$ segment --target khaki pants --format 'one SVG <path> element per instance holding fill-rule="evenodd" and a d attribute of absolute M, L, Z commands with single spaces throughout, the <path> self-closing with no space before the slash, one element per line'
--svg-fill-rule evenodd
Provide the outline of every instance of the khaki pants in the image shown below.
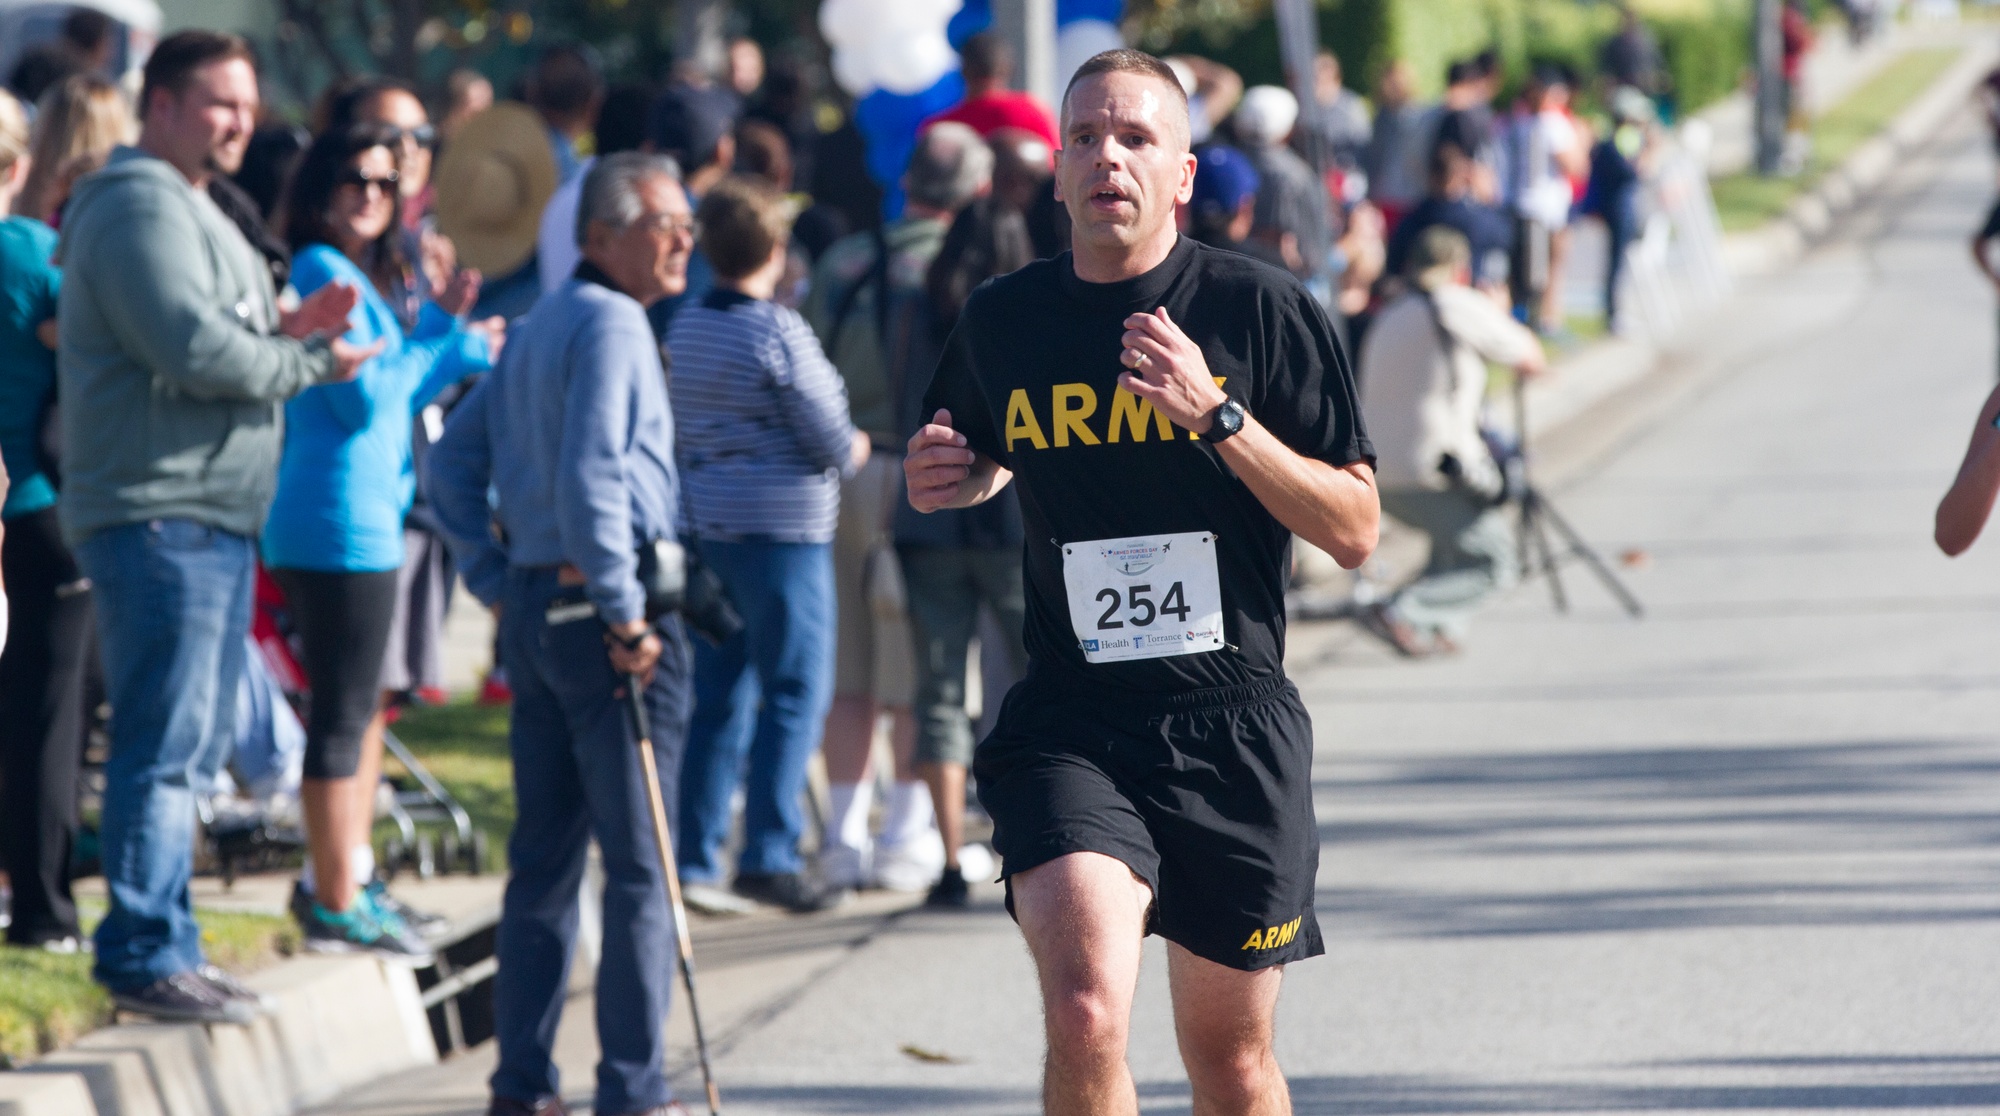
<path fill-rule="evenodd" d="M 843 484 L 833 552 L 837 614 L 835 696 L 869 698 L 888 708 L 910 709 L 916 690 L 916 662 L 901 571 L 892 543 L 891 526 L 897 505 L 905 498 L 901 454 L 877 450 L 862 469 Z"/>

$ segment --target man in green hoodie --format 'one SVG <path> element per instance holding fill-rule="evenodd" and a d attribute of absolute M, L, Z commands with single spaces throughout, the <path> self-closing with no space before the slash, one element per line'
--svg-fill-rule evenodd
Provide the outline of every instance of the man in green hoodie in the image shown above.
<path fill-rule="evenodd" d="M 244 668 L 258 533 L 272 496 L 281 437 L 281 402 L 309 386 L 349 379 L 373 353 L 338 341 L 359 292 L 330 285 L 289 314 L 278 311 L 269 271 L 234 224 L 207 198 L 208 179 L 239 167 L 258 107 L 257 81 L 247 46 L 236 36 L 188 30 L 161 41 L 145 66 L 140 143 L 115 151 L 105 169 L 80 181 L 64 213 L 58 365 L 66 471 L 59 511 L 64 533 L 93 587 L 113 721 L 100 828 L 111 909 L 96 933 L 96 975 L 122 1009 L 164 1018 L 248 1022 L 257 999 L 204 958 L 188 899 L 198 773 L 211 771 L 232 736 L 237 691 Z"/>

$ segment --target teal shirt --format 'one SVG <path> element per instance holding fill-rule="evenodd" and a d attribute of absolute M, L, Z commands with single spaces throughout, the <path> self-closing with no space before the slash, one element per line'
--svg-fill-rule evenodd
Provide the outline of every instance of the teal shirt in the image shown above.
<path fill-rule="evenodd" d="M 55 506 L 56 488 L 41 467 L 37 445 L 41 420 L 55 385 L 57 355 L 38 338 L 36 328 L 56 315 L 61 273 L 51 262 L 58 235 L 43 223 L 25 217 L 0 218 L 0 456 L 11 482 L 7 498 L 0 510 L 0 519 L 13 519 Z"/>
<path fill-rule="evenodd" d="M 403 521 L 415 492 L 412 444 L 412 417 L 446 386 L 492 367 L 486 341 L 433 303 L 426 303 L 415 327 L 406 333 L 392 309 L 365 274 L 335 248 L 314 243 L 293 260 L 292 282 L 302 299 L 334 280 L 357 287 L 362 297 L 350 315 L 346 341 L 363 348 L 382 342 L 384 351 L 362 365 L 354 381 L 310 387 L 285 404 L 285 437 L 277 478 L 277 491 L 262 536 L 262 556 L 269 567 L 336 572 L 392 571 L 403 565 Z"/>

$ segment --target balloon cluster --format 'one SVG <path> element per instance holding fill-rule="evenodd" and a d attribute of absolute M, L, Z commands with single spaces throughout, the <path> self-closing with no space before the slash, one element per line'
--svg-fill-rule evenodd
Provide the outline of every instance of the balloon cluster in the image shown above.
<path fill-rule="evenodd" d="M 857 99 L 877 90 L 908 96 L 928 89 L 957 67 L 957 56 L 946 36 L 946 26 L 961 7 L 962 0 L 826 0 L 819 10 L 819 28 L 832 50 L 832 67 L 836 82 Z"/>

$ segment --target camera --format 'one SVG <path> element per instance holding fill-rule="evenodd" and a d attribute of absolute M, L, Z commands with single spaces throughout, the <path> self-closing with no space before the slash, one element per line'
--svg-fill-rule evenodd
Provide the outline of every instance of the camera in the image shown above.
<path fill-rule="evenodd" d="M 691 630 L 717 647 L 741 632 L 745 626 L 717 573 L 702 564 L 692 551 L 675 540 L 660 539 L 639 546 L 637 576 L 645 595 L 647 620 L 654 621 L 677 612 Z"/>

